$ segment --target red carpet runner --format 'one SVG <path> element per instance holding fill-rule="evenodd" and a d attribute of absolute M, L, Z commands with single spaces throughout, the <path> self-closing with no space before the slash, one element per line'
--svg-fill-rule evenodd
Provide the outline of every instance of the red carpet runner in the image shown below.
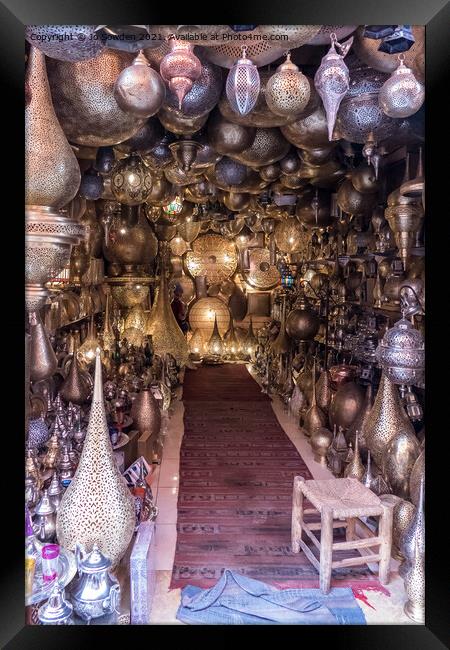
<path fill-rule="evenodd" d="M 263 394 L 244 366 L 228 364 L 216 367 L 201 367 L 196 371 L 186 371 L 183 393 L 185 431 L 180 452 L 180 480 L 178 502 L 178 533 L 171 588 L 183 587 L 190 583 L 204 588 L 214 585 L 226 567 L 259 580 L 280 586 L 318 586 L 318 574 L 302 552 L 298 556 L 290 551 L 290 536 L 293 480 L 295 475 L 312 478 L 307 466 L 277 421 L 269 398 Z M 372 580 L 368 567 L 341 569 L 332 584 L 345 587 L 355 580 Z"/>

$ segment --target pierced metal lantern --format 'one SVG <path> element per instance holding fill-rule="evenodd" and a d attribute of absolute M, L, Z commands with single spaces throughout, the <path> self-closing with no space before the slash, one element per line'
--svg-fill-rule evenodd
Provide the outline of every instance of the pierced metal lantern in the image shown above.
<path fill-rule="evenodd" d="M 285 62 L 278 67 L 275 74 L 271 76 L 266 86 L 265 98 L 270 110 L 279 115 L 290 115 L 302 112 L 308 103 L 311 93 L 309 80 L 307 78 L 291 60 L 291 56 L 289 52 Z"/>
<path fill-rule="evenodd" d="M 395 118 L 403 118 L 411 116 L 419 110 L 423 103 L 425 98 L 425 90 L 423 84 L 416 79 L 412 70 L 404 64 L 404 57 L 400 55 L 399 60 L 400 62 L 398 67 L 383 85 L 379 94 L 379 104 L 383 112 L 390 117 Z"/>
<path fill-rule="evenodd" d="M 379 364 L 387 376 L 393 383 L 401 385 L 416 385 L 424 380 L 425 344 L 422 335 L 407 319 L 403 318 L 385 333 L 379 345 L 376 353 Z"/>
<path fill-rule="evenodd" d="M 143 203 L 149 196 L 152 186 L 152 179 L 150 171 L 139 156 L 135 155 L 131 155 L 130 157 L 120 160 L 115 166 L 111 174 L 111 188 L 115 197 L 120 203 L 131 206 Z"/>
<path fill-rule="evenodd" d="M 387 76 L 354 61 L 352 66 L 349 62 L 350 76 L 350 86 L 348 92 L 341 103 L 336 120 L 336 129 L 338 136 L 354 143 L 364 144 L 371 131 L 376 140 L 380 141 L 392 135 L 396 127 L 396 121 L 384 114 L 378 102 L 378 95 L 383 83 L 387 80 Z"/>
<path fill-rule="evenodd" d="M 225 156 L 215 165 L 215 173 L 218 181 L 226 185 L 239 185 L 244 182 L 247 176 L 247 170 L 246 166 L 226 156 Z"/>
<path fill-rule="evenodd" d="M 79 193 L 81 197 L 91 201 L 94 201 L 98 199 L 102 196 L 104 189 L 104 184 L 102 176 L 92 167 L 82 174 Z"/>
<path fill-rule="evenodd" d="M 340 46 L 337 42 L 336 34 L 331 34 L 331 46 L 327 54 L 323 58 L 314 78 L 315 87 L 322 100 L 327 117 L 328 137 L 330 141 L 333 139 L 333 132 L 337 114 L 341 102 L 348 91 L 350 78 L 348 68 L 343 60 L 354 38 L 349 40 L 345 46 Z M 336 50 L 336 45 L 340 48 L 342 53 L 340 55 Z"/>
<path fill-rule="evenodd" d="M 260 79 L 257 67 L 246 56 L 245 46 L 242 50 L 242 56 L 231 69 L 226 80 L 226 94 L 231 107 L 237 113 L 241 115 L 247 115 L 254 107 L 258 98 L 260 86 Z"/>
<path fill-rule="evenodd" d="M 26 25 L 25 34 L 26 39 L 32 46 L 36 47 L 47 56 L 58 60 L 71 62 L 84 61 L 92 59 L 99 55 L 105 46 L 105 42 L 99 38 L 95 38 L 95 25 L 61 25 Z M 69 33 L 71 37 L 69 41 L 64 38 Z"/>
<path fill-rule="evenodd" d="M 115 83 L 114 90 L 114 96 L 118 104 L 123 111 L 128 112 L 140 117 L 149 117 L 155 115 L 161 107 L 166 95 L 166 88 L 159 74 L 151 68 L 149 62 L 141 50 L 130 66 L 124 69 L 119 75 Z"/>
<path fill-rule="evenodd" d="M 162 60 L 160 66 L 160 73 L 170 90 L 175 93 L 178 99 L 178 108 L 181 110 L 183 100 L 185 96 L 191 89 L 195 81 L 200 77 L 202 69 L 202 65 L 200 61 L 193 53 L 193 47 L 189 42 L 173 39 L 171 42 L 171 50 Z"/>

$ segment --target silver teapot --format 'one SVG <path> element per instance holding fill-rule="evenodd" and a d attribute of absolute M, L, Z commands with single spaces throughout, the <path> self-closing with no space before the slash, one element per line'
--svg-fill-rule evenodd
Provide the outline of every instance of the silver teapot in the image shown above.
<path fill-rule="evenodd" d="M 118 612 L 120 601 L 120 586 L 116 578 L 107 571 L 111 566 L 111 561 L 103 555 L 95 543 L 91 552 L 86 554 L 80 544 L 76 544 L 76 558 L 79 577 L 74 584 L 71 591 L 71 598 L 75 613 L 81 618 L 88 621 L 91 619 Z"/>

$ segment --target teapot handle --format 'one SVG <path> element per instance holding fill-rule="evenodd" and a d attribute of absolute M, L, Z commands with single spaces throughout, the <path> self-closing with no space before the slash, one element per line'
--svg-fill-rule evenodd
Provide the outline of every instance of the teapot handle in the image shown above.
<path fill-rule="evenodd" d="M 76 564 L 77 568 L 78 575 L 80 578 L 81 572 L 80 567 L 85 553 L 85 549 L 84 548 L 80 543 L 76 542 L 75 551 Z"/>

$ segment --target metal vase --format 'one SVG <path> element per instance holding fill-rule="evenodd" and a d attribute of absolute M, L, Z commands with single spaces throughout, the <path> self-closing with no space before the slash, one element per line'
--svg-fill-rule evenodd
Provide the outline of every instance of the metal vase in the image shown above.
<path fill-rule="evenodd" d="M 31 342 L 30 345 L 30 377 L 33 382 L 49 378 L 55 373 L 58 364 L 56 356 L 42 322 L 38 312 L 33 312 L 29 314 Z"/>

